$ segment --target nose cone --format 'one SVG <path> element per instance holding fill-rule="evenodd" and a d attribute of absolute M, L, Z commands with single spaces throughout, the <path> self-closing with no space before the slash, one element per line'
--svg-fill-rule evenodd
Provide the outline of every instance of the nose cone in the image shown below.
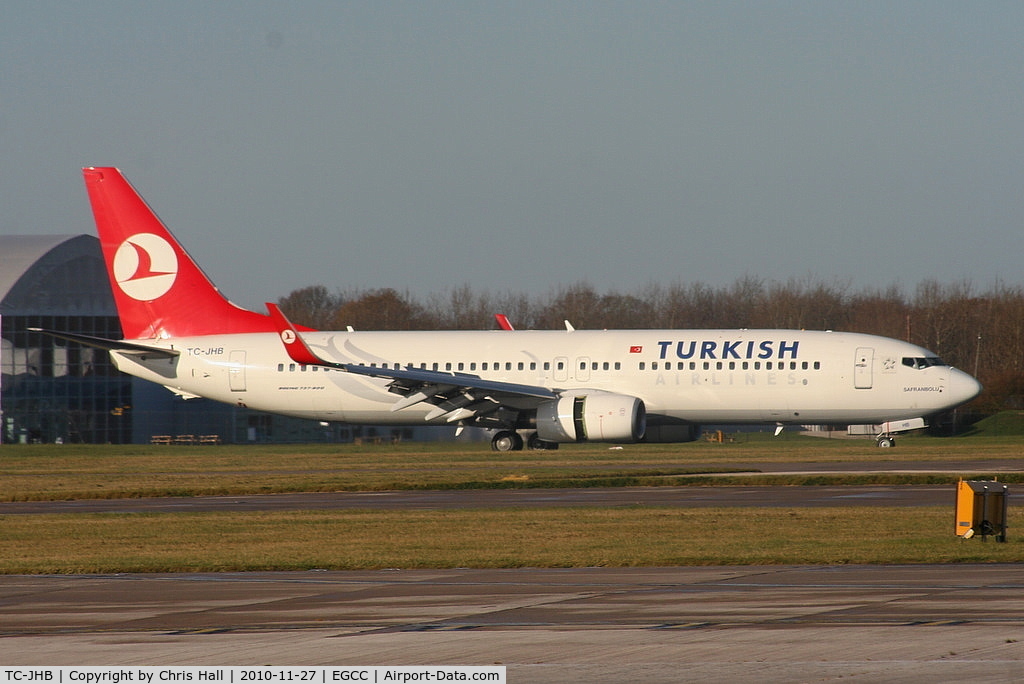
<path fill-rule="evenodd" d="M 948 396 L 949 408 L 954 408 L 972 400 L 980 394 L 983 388 L 981 384 L 972 376 L 955 368 L 951 370 L 948 386 Z"/>

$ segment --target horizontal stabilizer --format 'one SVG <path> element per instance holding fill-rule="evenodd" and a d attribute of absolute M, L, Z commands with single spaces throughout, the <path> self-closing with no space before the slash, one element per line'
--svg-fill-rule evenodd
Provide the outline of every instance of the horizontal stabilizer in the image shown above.
<path fill-rule="evenodd" d="M 108 351 L 115 351 L 129 354 L 144 355 L 151 358 L 173 358 L 181 355 L 178 350 L 168 349 L 127 342 L 120 340 L 113 340 L 80 334 L 68 333 L 37 328 L 27 328 L 31 331 L 46 334 L 58 338 L 78 343 L 83 345 Z"/>

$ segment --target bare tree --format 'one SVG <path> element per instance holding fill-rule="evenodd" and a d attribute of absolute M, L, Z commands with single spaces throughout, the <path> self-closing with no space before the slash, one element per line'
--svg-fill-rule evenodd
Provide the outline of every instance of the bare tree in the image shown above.
<path fill-rule="evenodd" d="M 542 307 L 538 317 L 538 327 L 546 329 L 562 328 L 564 320 L 569 320 L 576 328 L 591 328 L 600 327 L 600 298 L 592 286 L 584 281 L 570 286 L 561 288 L 546 306 Z"/>
<path fill-rule="evenodd" d="M 351 326 L 360 330 L 408 330 L 430 328 L 423 319 L 422 308 L 407 295 L 400 295 L 396 290 L 389 288 L 366 291 L 359 296 L 349 298 L 337 310 L 333 319 L 333 327 L 340 328 Z"/>
<path fill-rule="evenodd" d="M 901 289 L 896 285 L 891 285 L 885 289 L 869 290 L 852 296 L 849 303 L 848 330 L 876 334 L 896 339 L 911 340 L 911 309 Z"/>
<path fill-rule="evenodd" d="M 324 285 L 314 285 L 293 291 L 285 297 L 278 299 L 277 304 L 289 319 L 305 326 L 320 329 L 324 329 L 330 326 L 336 311 L 342 303 L 341 295 L 330 293 Z"/>

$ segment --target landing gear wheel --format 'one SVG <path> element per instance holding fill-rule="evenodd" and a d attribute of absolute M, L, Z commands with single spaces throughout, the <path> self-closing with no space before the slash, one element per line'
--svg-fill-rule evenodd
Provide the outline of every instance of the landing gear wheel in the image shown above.
<path fill-rule="evenodd" d="M 876 446 L 880 448 L 890 448 L 895 446 L 895 439 L 890 436 L 880 436 L 876 441 Z"/>
<path fill-rule="evenodd" d="M 523 446 L 523 440 L 516 432 L 504 430 L 496 432 L 493 437 L 491 443 L 492 450 L 500 452 L 504 452 L 522 450 Z"/>
<path fill-rule="evenodd" d="M 557 450 L 559 445 L 555 442 L 549 442 L 539 438 L 535 431 L 528 436 L 526 444 L 528 449 L 533 450 Z"/>

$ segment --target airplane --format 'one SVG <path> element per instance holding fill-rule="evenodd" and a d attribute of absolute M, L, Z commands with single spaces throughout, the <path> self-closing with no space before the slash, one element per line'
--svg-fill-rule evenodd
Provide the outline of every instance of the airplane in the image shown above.
<path fill-rule="evenodd" d="M 691 441 L 699 437 L 702 424 L 766 424 L 770 425 L 875 424 L 931 416 L 967 403 L 982 391 L 979 382 L 918 345 L 878 336 L 830 331 L 727 329 L 687 330 L 578 330 L 567 323 L 565 330 L 514 330 L 510 324 L 491 331 L 322 331 L 295 325 L 272 303 L 265 314 L 241 308 L 223 296 L 116 167 L 88 167 L 82 170 L 125 339 L 112 340 L 58 331 L 42 332 L 106 350 L 119 370 L 162 385 L 184 398 L 204 397 L 241 407 L 323 421 L 370 425 L 443 425 L 491 429 L 494 451 L 552 448 L 564 443 L 593 442 L 618 443 Z M 892 434 L 880 434 L 878 445 L 893 446 Z"/>

